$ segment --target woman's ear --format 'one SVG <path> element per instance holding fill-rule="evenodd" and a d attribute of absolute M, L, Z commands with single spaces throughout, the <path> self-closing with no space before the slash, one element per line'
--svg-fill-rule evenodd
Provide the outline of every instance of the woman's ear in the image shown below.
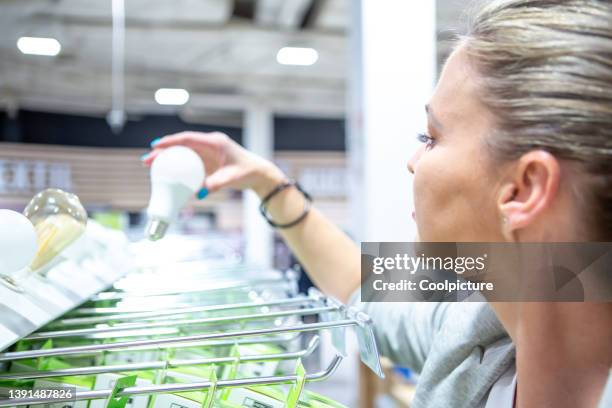
<path fill-rule="evenodd" d="M 498 206 L 502 219 L 502 231 L 505 237 L 510 240 L 515 240 L 516 234 L 519 230 L 524 229 L 534 224 L 551 206 L 559 187 L 561 169 L 558 160 L 551 154 L 544 151 L 533 151 L 523 155 L 513 167 L 508 180 L 501 186 L 498 202 Z"/>

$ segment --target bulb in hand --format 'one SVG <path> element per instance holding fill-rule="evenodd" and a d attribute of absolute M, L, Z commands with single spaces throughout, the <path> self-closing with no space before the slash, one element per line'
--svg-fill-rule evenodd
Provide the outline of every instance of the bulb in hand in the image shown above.
<path fill-rule="evenodd" d="M 158 240 L 164 236 L 170 223 L 176 219 L 180 211 L 191 197 L 200 189 L 204 181 L 205 173 L 204 165 L 199 155 L 189 148 L 182 146 L 175 146 L 164 150 L 156 157 L 151 166 L 151 196 L 147 212 L 149 219 L 146 234 L 150 240 Z"/>

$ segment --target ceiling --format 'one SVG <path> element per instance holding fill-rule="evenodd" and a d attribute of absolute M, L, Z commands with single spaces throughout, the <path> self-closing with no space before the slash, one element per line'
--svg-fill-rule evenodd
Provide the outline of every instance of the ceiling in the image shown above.
<path fill-rule="evenodd" d="M 267 104 L 276 112 L 292 114 L 313 114 L 319 116 L 343 116 L 348 58 L 347 35 L 351 0 L 126 0 L 125 88 L 126 104 L 129 114 L 174 112 L 178 108 L 158 106 L 153 99 L 154 90 L 163 87 L 180 87 L 188 89 L 191 95 L 190 103 L 178 110 L 184 120 L 214 124 L 234 124 L 239 119 L 239 112 L 249 104 Z M 0 4 L 0 105 L 10 113 L 22 108 L 51 111 L 103 115 L 111 109 L 111 1 L 89 0 L 3 0 Z M 56 58 L 22 55 L 14 45 L 20 36 L 56 37 L 62 45 L 62 52 Z M 284 66 L 276 63 L 276 52 L 283 46 L 313 47 L 319 52 L 319 61 L 310 67 Z M 439 38 L 444 41 L 446 29 L 456 26 L 457 9 L 463 2 L 456 0 L 438 0 Z M 439 48 L 440 59 L 448 52 L 443 41 Z"/>

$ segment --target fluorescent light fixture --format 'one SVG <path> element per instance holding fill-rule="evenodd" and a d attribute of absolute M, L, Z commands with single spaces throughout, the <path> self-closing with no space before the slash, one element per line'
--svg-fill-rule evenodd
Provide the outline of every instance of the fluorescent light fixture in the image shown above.
<path fill-rule="evenodd" d="M 317 62 L 318 58 L 318 53 L 315 49 L 311 48 L 289 47 L 284 47 L 279 50 L 277 54 L 277 63 L 284 65 L 289 65 L 308 66 L 312 65 Z"/>
<path fill-rule="evenodd" d="M 155 93 L 155 99 L 158 104 L 163 105 L 183 105 L 187 103 L 190 96 L 187 90 L 178 88 L 159 88 Z"/>
<path fill-rule="evenodd" d="M 36 55 L 51 56 L 55 56 L 59 54 L 61 50 L 61 45 L 58 40 L 53 38 L 35 37 L 20 37 L 17 42 L 18 49 L 24 54 Z"/>

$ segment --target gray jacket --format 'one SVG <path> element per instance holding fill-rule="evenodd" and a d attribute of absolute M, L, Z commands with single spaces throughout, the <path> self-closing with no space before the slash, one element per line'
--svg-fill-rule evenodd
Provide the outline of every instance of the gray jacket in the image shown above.
<path fill-rule="evenodd" d="M 435 303 L 364 303 L 359 301 L 360 294 L 358 290 L 352 297 L 351 303 L 370 315 L 373 321 L 376 340 L 381 354 L 391 359 L 395 364 L 409 368 L 420 375 L 413 404 L 413 408 L 484 407 L 512 407 L 514 393 L 515 359 L 515 347 L 487 302 Z M 600 407 L 611 408 L 612 375 Z M 504 387 L 511 390 L 501 391 Z"/>

